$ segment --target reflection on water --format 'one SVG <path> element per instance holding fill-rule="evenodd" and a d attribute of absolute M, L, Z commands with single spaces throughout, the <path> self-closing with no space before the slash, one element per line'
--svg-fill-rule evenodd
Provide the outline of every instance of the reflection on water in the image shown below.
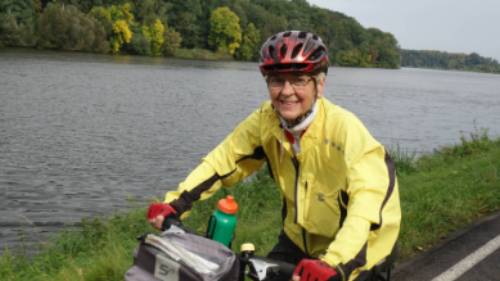
<path fill-rule="evenodd" d="M 266 87 L 254 63 L 192 61 L 142 57 L 4 50 L 0 57 L 0 245 L 14 245 L 21 240 L 15 236 L 22 232 L 28 241 L 45 239 L 46 235 L 65 225 L 76 225 L 82 217 L 109 213 L 133 206 L 144 206 L 152 196 L 161 197 L 166 190 L 175 186 L 206 152 L 218 144 L 233 127 L 267 98 Z M 466 135 L 479 128 L 489 128 L 491 135 L 500 136 L 500 75 L 410 69 L 392 70 L 332 68 L 327 79 L 326 96 L 357 114 L 380 141 L 390 147 L 399 146 L 408 151 L 427 152 L 440 146 L 457 142 L 462 132 Z"/>

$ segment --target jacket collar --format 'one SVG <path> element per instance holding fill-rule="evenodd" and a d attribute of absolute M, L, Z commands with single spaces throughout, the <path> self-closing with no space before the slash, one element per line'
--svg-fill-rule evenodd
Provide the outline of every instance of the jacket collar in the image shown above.
<path fill-rule="evenodd" d="M 324 98 L 319 98 L 316 102 L 318 106 L 316 116 L 303 135 L 301 139 L 301 151 L 299 155 L 307 152 L 310 148 L 314 147 L 320 143 L 324 136 L 323 127 L 326 113 L 325 112 L 325 102 Z M 278 141 L 285 149 L 289 153 L 293 155 L 292 149 L 290 143 L 286 139 L 279 118 L 269 102 L 266 103 L 266 116 L 270 122 L 265 122 L 270 126 L 263 129 L 269 132 L 271 137 Z"/>

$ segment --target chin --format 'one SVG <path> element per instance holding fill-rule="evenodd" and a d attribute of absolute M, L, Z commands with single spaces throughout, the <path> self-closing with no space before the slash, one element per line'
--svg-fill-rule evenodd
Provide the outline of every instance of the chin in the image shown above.
<path fill-rule="evenodd" d="M 281 117 L 288 121 L 293 121 L 297 119 L 299 115 L 297 114 L 286 112 L 280 112 Z"/>

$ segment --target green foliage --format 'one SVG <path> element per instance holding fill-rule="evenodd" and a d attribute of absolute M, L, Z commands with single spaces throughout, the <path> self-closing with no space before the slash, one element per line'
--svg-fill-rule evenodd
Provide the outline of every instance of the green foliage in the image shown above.
<path fill-rule="evenodd" d="M 402 57 L 401 66 L 406 67 L 419 67 L 426 68 L 449 69 L 484 72 L 493 73 L 500 73 L 500 65 L 497 60 L 490 58 L 483 57 L 476 53 L 467 54 L 440 52 L 442 51 L 432 51 L 402 50 L 401 53 Z"/>
<path fill-rule="evenodd" d="M 98 20 L 101 25 L 104 29 L 108 38 L 112 33 L 113 23 L 113 19 L 112 21 L 110 10 L 105 8 L 101 6 L 97 6 L 95 7 L 94 7 L 90 10 L 89 15 L 93 17 L 97 20 Z"/>
<path fill-rule="evenodd" d="M 128 24 L 125 20 L 119 19 L 114 22 L 112 27 L 113 35 L 111 39 L 111 49 L 114 54 L 119 53 L 121 48 L 123 44 L 128 43 L 130 43 L 132 38 L 133 34 L 130 29 Z"/>
<path fill-rule="evenodd" d="M 0 14 L 15 16 L 16 22 L 21 23 L 26 23 L 30 22 L 34 20 L 35 16 L 36 9 L 35 2 L 31 0 L 0 0 Z"/>
<path fill-rule="evenodd" d="M 322 37 L 329 49 L 330 61 L 335 65 L 395 68 L 399 67 L 400 57 L 397 42 L 391 34 L 374 29 L 366 29 L 354 19 L 340 13 L 310 5 L 306 0 L 213 0 L 209 1 L 197 0 L 59 0 L 50 2 L 65 7 L 75 7 L 84 14 L 96 19 L 105 32 L 105 38 L 109 43 L 109 48 L 115 53 L 121 52 L 148 55 L 173 55 L 180 46 L 184 49 L 180 53 L 186 54 L 185 49 L 196 49 L 191 53 L 199 53 L 198 49 L 209 49 L 220 52 L 225 52 L 240 60 L 256 60 L 262 41 L 277 32 L 289 29 L 313 31 Z M 38 15 L 42 13 L 40 0 L 1 0 L 0 5 L 0 44 L 12 46 L 34 46 L 40 34 L 47 38 L 38 27 Z M 82 30 L 73 33 L 88 36 L 78 40 L 74 35 L 69 43 L 56 43 L 46 38 L 37 47 L 46 48 L 80 50 L 86 50 L 90 48 L 80 46 L 79 40 L 86 40 L 100 28 L 90 24 L 90 31 Z M 476 64 L 481 60 L 476 53 L 449 62 L 453 67 L 472 68 L 482 71 L 491 71 L 495 69 L 495 64 Z M 151 30 L 158 18 L 164 27 L 163 40 L 158 36 L 152 41 Z M 229 17 L 213 17 L 214 13 L 220 13 L 224 6 Z M 72 28 L 86 25 L 72 23 Z M 44 20 L 49 21 L 66 23 L 62 20 Z M 96 48 L 103 52 L 104 48 Z"/>
<path fill-rule="evenodd" d="M 499 187 L 500 169 L 500 140 L 491 141 L 486 145 L 482 142 L 480 150 L 476 148 L 474 153 L 466 156 L 460 156 L 461 152 L 457 154 L 439 153 L 419 158 L 416 164 L 416 171 L 404 177 L 399 178 L 404 219 L 400 235 L 402 244 L 402 254 L 406 257 L 413 255 L 418 250 L 430 248 L 452 232 L 463 227 L 484 215 L 500 209 L 500 191 Z"/>
<path fill-rule="evenodd" d="M 35 33 L 33 24 L 30 21 L 26 22 L 21 22 L 17 20 L 16 16 L 7 14 L 0 14 L 0 45 L 10 46 L 14 46 L 31 47 L 35 45 L 37 40 Z"/>
<path fill-rule="evenodd" d="M 121 5 L 112 5 L 108 7 L 104 7 L 98 6 L 94 7 L 90 10 L 89 15 L 96 19 L 104 29 L 106 33 L 107 41 L 109 39 L 111 51 L 116 54 L 122 50 L 125 44 L 131 43 L 134 34 L 132 30 L 136 25 L 132 11 L 132 4 L 127 2 Z"/>
<path fill-rule="evenodd" d="M 227 7 L 219 7 L 212 12 L 210 19 L 210 25 L 209 44 L 214 50 L 222 52 L 227 52 L 233 56 L 235 52 L 240 46 L 241 40 L 241 32 L 239 22 L 239 17 Z"/>
<path fill-rule="evenodd" d="M 371 28 L 367 30 L 368 34 L 367 49 L 368 59 L 367 63 L 371 66 L 376 66 L 386 68 L 398 68 L 400 64 L 400 54 L 398 46 L 397 41 L 393 35 L 389 33 L 385 33 L 375 28 Z"/>
<path fill-rule="evenodd" d="M 260 33 L 253 23 L 249 23 L 243 33 L 241 47 L 237 50 L 236 57 L 237 59 L 246 61 L 257 60 L 259 55 L 259 51 L 261 39 Z"/>
<path fill-rule="evenodd" d="M 35 31 L 36 11 L 37 9 L 35 1 L 27 0 L 22 0 L 18 1 L 12 0 L 2 0 L 0 3 L 0 45 L 11 46 L 33 47 L 36 44 L 37 38 Z"/>
<path fill-rule="evenodd" d="M 163 46 L 164 40 L 164 36 L 165 28 L 159 19 L 157 19 L 150 25 L 143 25 L 142 28 L 142 33 L 145 39 L 149 42 L 151 53 L 154 56 L 159 56 L 161 53 L 161 47 Z"/>
<path fill-rule="evenodd" d="M 166 25 L 168 18 L 168 11 L 172 8 L 172 4 L 161 0 L 135 0 L 134 5 L 135 9 L 134 10 L 135 17 L 138 22 L 149 24 L 153 23 L 157 19 L 159 19 L 163 25 Z"/>
<path fill-rule="evenodd" d="M 151 43 L 149 39 L 144 36 L 141 26 L 136 26 L 132 28 L 133 36 L 131 42 L 126 47 L 125 51 L 132 54 L 141 55 L 151 56 Z"/>
<path fill-rule="evenodd" d="M 97 20 L 80 12 L 75 6 L 49 3 L 49 4 L 39 18 L 39 27 L 40 35 L 39 46 L 45 48 L 80 51 L 108 52 L 108 43 L 106 40 L 106 35 L 104 29 Z"/>
<path fill-rule="evenodd" d="M 164 37 L 164 43 L 162 47 L 162 51 L 163 55 L 167 56 L 171 56 L 175 54 L 175 53 L 180 47 L 182 42 L 182 38 L 180 34 L 172 28 L 168 27 L 165 28 Z"/>
<path fill-rule="evenodd" d="M 211 12 L 202 8 L 209 1 L 197 0 L 169 0 L 169 3 L 172 4 L 171 8 L 168 12 L 168 25 L 178 32 L 182 35 L 182 47 L 187 48 L 205 48 L 206 46 L 209 22 L 208 21 L 208 14 L 205 18 L 204 12 L 209 13 Z"/>
<path fill-rule="evenodd" d="M 13 255 L 7 250 L 0 258 L 0 274 L 2 280 L 11 281 L 31 280 L 38 281 L 56 281 L 79 280 L 91 281 L 104 280 L 123 280 L 123 274 L 132 261 L 132 252 L 137 243 L 136 238 L 145 232 L 151 230 L 144 219 L 145 210 L 134 210 L 128 214 L 116 215 L 107 219 L 91 219 L 83 220 L 81 226 L 78 231 L 67 231 L 60 234 L 51 242 L 43 246 L 35 257 L 31 258 Z"/>
<path fill-rule="evenodd" d="M 399 176 L 412 173 L 416 171 L 416 167 L 415 163 L 417 159 L 415 152 L 410 152 L 403 149 L 399 145 L 394 148 L 389 149 L 389 154 L 395 163 L 397 175 Z"/>

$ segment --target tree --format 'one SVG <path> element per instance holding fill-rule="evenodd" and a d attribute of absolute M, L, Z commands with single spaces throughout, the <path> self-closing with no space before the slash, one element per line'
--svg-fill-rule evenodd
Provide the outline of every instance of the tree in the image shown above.
<path fill-rule="evenodd" d="M 120 51 L 120 49 L 124 43 L 130 43 L 133 35 L 126 21 L 124 20 L 118 20 L 113 23 L 113 36 L 111 40 L 111 44 L 112 52 L 116 54 Z"/>
<path fill-rule="evenodd" d="M 39 19 L 39 27 L 40 35 L 39 46 L 43 48 L 48 48 L 81 51 L 107 52 L 109 47 L 104 29 L 94 18 L 84 14 L 74 6 L 49 3 Z"/>
<path fill-rule="evenodd" d="M 163 55 L 167 56 L 171 56 L 174 55 L 176 50 L 181 46 L 182 40 L 181 34 L 176 31 L 171 27 L 166 26 L 165 28 L 164 37 L 164 43 L 162 47 L 162 51 Z"/>
<path fill-rule="evenodd" d="M 150 25 L 143 25 L 142 28 L 142 33 L 143 35 L 149 43 L 150 45 L 151 54 L 154 56 L 158 56 L 161 55 L 161 48 L 164 42 L 164 34 L 165 28 L 161 21 L 157 19 Z"/>
<path fill-rule="evenodd" d="M 37 1 L 27 0 L 0 0 L 0 45 L 15 46 L 35 46 L 37 38 L 35 31 L 35 26 L 37 11 Z"/>
<path fill-rule="evenodd" d="M 236 56 L 238 59 L 247 61 L 254 60 L 258 57 L 261 40 L 260 32 L 257 29 L 253 23 L 249 23 L 242 36 L 242 41 L 241 45 L 236 54 Z"/>
<path fill-rule="evenodd" d="M 134 0 L 134 12 L 136 20 L 143 23 L 149 24 L 153 23 L 156 19 L 160 19 L 164 27 L 167 22 L 168 17 L 167 15 L 169 11 L 172 7 L 172 4 L 165 1 L 159 0 Z"/>
<path fill-rule="evenodd" d="M 206 37 L 203 36 L 204 30 L 209 24 L 207 15 L 204 19 L 204 13 L 209 12 L 202 9 L 203 5 L 205 5 L 206 0 L 169 0 L 168 2 L 172 5 L 168 12 L 168 25 L 173 28 L 182 35 L 182 46 L 186 48 L 206 48 Z"/>
<path fill-rule="evenodd" d="M 239 24 L 239 20 L 238 16 L 227 7 L 219 7 L 212 12 L 210 19 L 210 24 L 209 45 L 215 50 L 228 53 L 234 55 L 235 51 L 239 48 L 242 39 L 241 36 L 241 32 Z"/>
<path fill-rule="evenodd" d="M 98 6 L 94 7 L 90 10 L 89 15 L 93 17 L 98 21 L 100 22 L 106 32 L 107 36 L 111 36 L 112 32 L 113 24 L 113 19 L 111 18 L 111 14 L 110 9 L 105 8 L 101 6 Z"/>
<path fill-rule="evenodd" d="M 107 37 L 110 43 L 111 49 L 113 53 L 119 53 L 125 43 L 126 44 L 131 43 L 133 35 L 131 28 L 136 25 L 132 11 L 132 6 L 129 2 L 122 5 L 112 5 L 108 7 L 93 7 L 89 13 L 91 15 L 99 21 L 106 31 Z"/>
<path fill-rule="evenodd" d="M 476 66 L 480 64 L 481 64 L 481 58 L 479 54 L 473 52 L 465 57 L 465 65 L 468 66 Z"/>

